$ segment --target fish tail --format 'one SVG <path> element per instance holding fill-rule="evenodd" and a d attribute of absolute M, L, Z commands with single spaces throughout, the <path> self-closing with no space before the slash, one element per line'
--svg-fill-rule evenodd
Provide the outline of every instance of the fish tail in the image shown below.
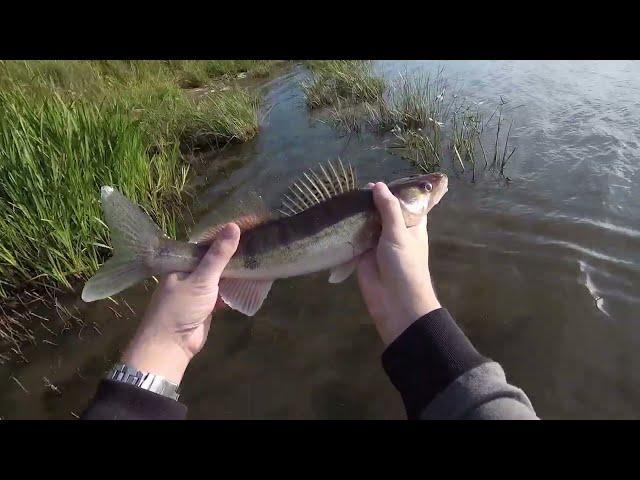
<path fill-rule="evenodd" d="M 109 186 L 102 186 L 101 191 L 102 206 L 106 222 L 109 228 L 113 246 L 113 256 L 102 265 L 93 277 L 86 282 L 82 292 L 83 301 L 90 302 L 111 296 L 139 282 L 156 274 L 153 267 L 153 259 L 165 235 L 149 216 L 114 188 Z"/>

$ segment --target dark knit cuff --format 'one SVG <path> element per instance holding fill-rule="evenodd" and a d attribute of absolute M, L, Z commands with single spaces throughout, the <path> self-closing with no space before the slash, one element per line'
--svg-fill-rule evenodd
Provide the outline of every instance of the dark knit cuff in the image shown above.
<path fill-rule="evenodd" d="M 422 411 L 434 398 L 440 392 L 459 376 L 489 360 L 479 354 L 445 308 L 441 308 L 431 312 L 417 320 L 386 348 L 382 356 L 383 366 L 391 381 L 401 394 L 406 408 L 409 419 L 417 419 Z"/>
<path fill-rule="evenodd" d="M 84 420 L 182 420 L 186 418 L 187 407 L 183 404 L 164 396 L 121 382 L 109 380 L 102 380 L 98 387 L 96 394 L 91 404 L 80 418 Z"/>

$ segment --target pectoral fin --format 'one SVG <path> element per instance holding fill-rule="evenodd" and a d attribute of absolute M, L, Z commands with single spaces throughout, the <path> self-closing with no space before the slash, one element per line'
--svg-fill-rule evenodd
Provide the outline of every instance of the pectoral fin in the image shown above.
<path fill-rule="evenodd" d="M 340 283 L 346 279 L 352 274 L 355 269 L 356 265 L 356 261 L 355 259 L 340 265 L 332 269 L 330 275 L 329 279 L 329 283 Z"/>
<path fill-rule="evenodd" d="M 273 283 L 273 280 L 256 280 L 234 279 L 222 278 L 219 283 L 219 293 L 224 302 L 232 308 L 248 316 L 253 316 L 261 307 Z"/>

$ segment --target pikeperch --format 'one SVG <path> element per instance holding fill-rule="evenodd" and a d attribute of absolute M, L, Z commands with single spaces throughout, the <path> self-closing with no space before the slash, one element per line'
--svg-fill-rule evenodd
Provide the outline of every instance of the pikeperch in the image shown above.
<path fill-rule="evenodd" d="M 237 222 L 242 232 L 238 248 L 222 275 L 218 292 L 226 305 L 251 317 L 259 310 L 275 279 L 304 275 L 330 269 L 329 283 L 338 283 L 348 278 L 353 271 L 359 256 L 376 245 L 381 229 L 379 215 L 375 207 L 371 189 L 357 187 L 354 170 L 340 163 L 338 168 L 329 163 L 326 170 L 322 165 L 319 174 L 312 170 L 291 186 L 289 194 L 284 197 L 279 217 L 245 216 Z M 114 254 L 85 285 L 81 298 L 87 303 L 113 295 L 149 277 L 174 272 L 189 272 L 194 270 L 222 226 L 212 226 L 186 243 L 168 238 L 148 216 L 113 187 L 105 186 L 101 188 L 102 209 L 111 234 Z M 448 178 L 443 172 L 402 178 L 388 183 L 389 190 L 399 199 L 406 225 L 416 225 L 447 192 Z"/>

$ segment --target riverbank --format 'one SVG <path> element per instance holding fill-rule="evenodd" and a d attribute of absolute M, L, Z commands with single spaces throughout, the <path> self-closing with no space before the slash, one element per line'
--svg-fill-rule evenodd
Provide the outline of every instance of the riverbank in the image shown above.
<path fill-rule="evenodd" d="M 186 189 L 189 167 L 182 157 L 195 151 L 217 149 L 231 142 L 245 142 L 258 134 L 260 122 L 260 99 L 256 93 L 242 86 L 243 78 L 264 78 L 283 61 L 0 61 L 0 143 L 0 345 L 15 346 L 32 339 L 30 329 L 23 317 L 30 309 L 22 297 L 52 300 L 59 293 L 71 290 L 84 279 L 90 276 L 110 254 L 109 234 L 101 219 L 99 192 L 101 185 L 114 185 L 146 210 L 169 235 L 175 235 L 182 224 L 188 196 Z"/>

